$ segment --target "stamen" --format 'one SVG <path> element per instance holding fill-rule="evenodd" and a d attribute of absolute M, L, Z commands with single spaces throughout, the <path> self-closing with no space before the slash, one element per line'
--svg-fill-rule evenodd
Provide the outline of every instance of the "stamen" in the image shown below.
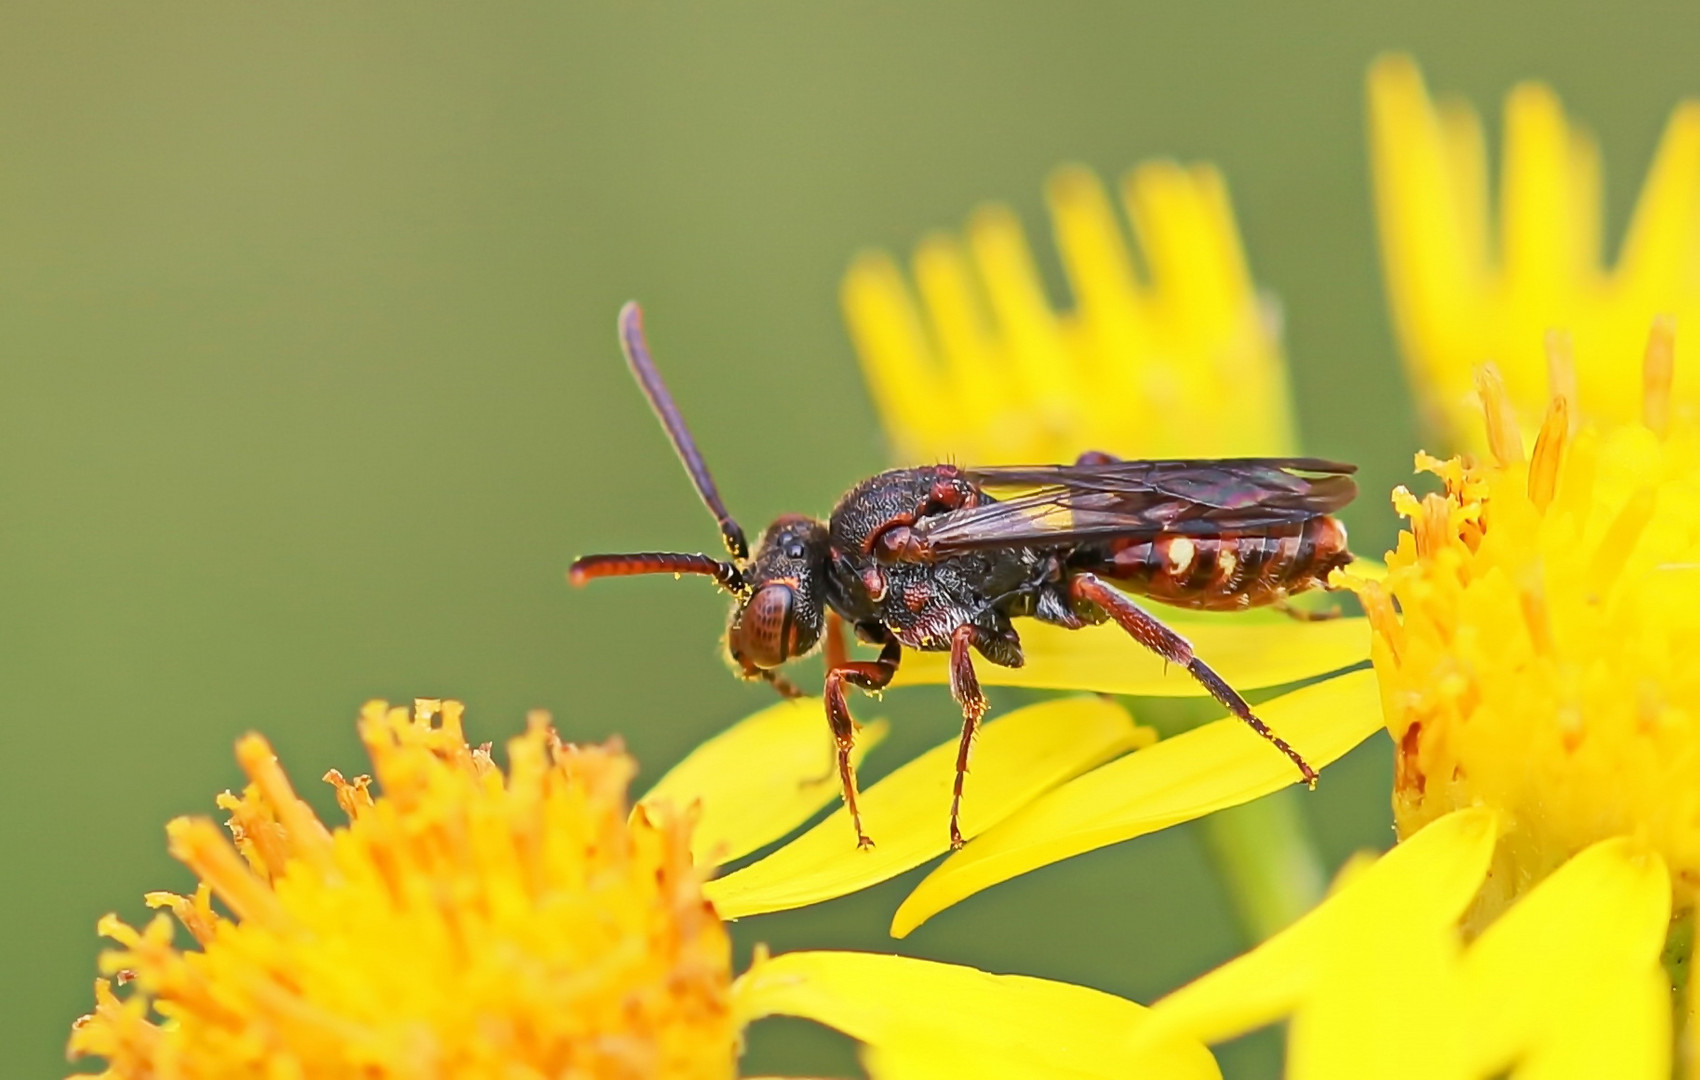
<path fill-rule="evenodd" d="M 1578 387 L 1572 336 L 1568 330 L 1548 329 L 1545 338 L 1545 350 L 1547 362 L 1549 398 L 1562 398 L 1571 403 L 1578 402 Z"/>
<path fill-rule="evenodd" d="M 1662 438 L 1669 424 L 1671 390 L 1674 372 L 1674 350 L 1675 318 L 1667 314 L 1661 314 L 1654 317 L 1645 352 L 1643 372 L 1643 421 L 1644 425 Z"/>
<path fill-rule="evenodd" d="M 1528 496 L 1538 511 L 1544 512 L 1554 496 L 1560 467 L 1570 432 L 1568 398 L 1556 394 L 1550 401 L 1546 415 L 1535 442 L 1527 484 Z"/>
<path fill-rule="evenodd" d="M 177 818 L 167 824 L 168 849 L 172 855 L 191 869 L 241 919 L 275 927 L 288 923 L 288 918 L 270 887 L 255 874 L 230 845 L 211 820 L 203 818 Z"/>
<path fill-rule="evenodd" d="M 1476 369 L 1476 388 L 1484 413 L 1488 445 L 1498 463 L 1504 468 L 1524 461 L 1524 450 L 1515 411 L 1501 376 L 1493 364 L 1484 364 Z"/>
<path fill-rule="evenodd" d="M 1429 494 L 1423 499 L 1420 514 L 1412 520 L 1413 533 L 1419 555 L 1426 558 L 1434 557 L 1455 539 L 1451 523 L 1451 503 L 1444 497 L 1438 494 Z"/>
<path fill-rule="evenodd" d="M 144 894 L 144 901 L 151 908 L 168 908 L 177 919 L 203 947 L 213 940 L 219 923 L 223 921 L 211 907 L 211 888 L 202 882 L 192 898 L 168 892 L 151 892 Z"/>
<path fill-rule="evenodd" d="M 375 804 L 370 791 L 372 779 L 369 775 L 359 775 L 350 780 L 344 777 L 340 770 L 332 768 L 322 777 L 323 781 L 333 786 L 338 805 L 351 820 L 356 820 Z"/>
<path fill-rule="evenodd" d="M 308 805 L 297 796 L 268 742 L 260 735 L 250 733 L 239 740 L 235 749 L 238 763 L 272 808 L 289 839 L 293 854 L 311 861 L 322 871 L 329 870 L 333 863 L 330 833 Z"/>

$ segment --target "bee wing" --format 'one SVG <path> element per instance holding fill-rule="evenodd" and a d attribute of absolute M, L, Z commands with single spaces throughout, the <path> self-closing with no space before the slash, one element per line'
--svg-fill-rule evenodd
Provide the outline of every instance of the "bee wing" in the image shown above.
<path fill-rule="evenodd" d="M 940 556 L 993 547 L 1050 547 L 1076 542 L 1170 534 L 1207 535 L 1289 526 L 1341 509 L 1355 496 L 1354 466 L 1310 458 L 1250 458 L 1207 460 L 1132 461 L 1066 466 L 1022 466 L 963 469 L 964 477 L 986 489 L 1012 488 L 1022 491 L 1008 499 L 922 519 L 912 527 L 927 549 Z"/>

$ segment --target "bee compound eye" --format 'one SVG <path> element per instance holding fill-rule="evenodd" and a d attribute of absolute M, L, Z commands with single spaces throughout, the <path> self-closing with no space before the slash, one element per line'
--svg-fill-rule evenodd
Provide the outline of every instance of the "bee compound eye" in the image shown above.
<path fill-rule="evenodd" d="M 762 586 L 753 593 L 742 609 L 736 631 L 739 650 L 749 661 L 762 668 L 778 667 L 796 651 L 797 633 L 794 617 L 794 597 L 791 587 L 785 584 L 772 583 Z"/>

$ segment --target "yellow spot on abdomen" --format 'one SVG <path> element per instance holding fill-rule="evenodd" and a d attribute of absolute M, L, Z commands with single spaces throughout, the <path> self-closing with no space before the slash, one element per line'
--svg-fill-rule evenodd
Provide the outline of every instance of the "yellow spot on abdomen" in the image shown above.
<path fill-rule="evenodd" d="M 1237 565 L 1237 559 L 1233 552 L 1224 545 L 1218 556 L 1218 580 L 1224 582 L 1229 581 L 1234 575 Z"/>
<path fill-rule="evenodd" d="M 1170 539 L 1165 546 L 1165 555 L 1169 565 L 1169 574 L 1178 576 L 1190 568 L 1195 556 L 1195 545 L 1189 538 L 1182 536 Z"/>

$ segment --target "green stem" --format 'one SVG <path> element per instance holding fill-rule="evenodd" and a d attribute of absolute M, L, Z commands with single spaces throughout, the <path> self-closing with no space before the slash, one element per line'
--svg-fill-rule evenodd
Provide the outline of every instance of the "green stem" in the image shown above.
<path fill-rule="evenodd" d="M 1256 801 L 1210 814 L 1198 822 L 1241 925 L 1253 941 L 1262 941 L 1292 922 L 1321 900 L 1327 879 L 1300 804 L 1300 791 L 1288 787 Z"/>

